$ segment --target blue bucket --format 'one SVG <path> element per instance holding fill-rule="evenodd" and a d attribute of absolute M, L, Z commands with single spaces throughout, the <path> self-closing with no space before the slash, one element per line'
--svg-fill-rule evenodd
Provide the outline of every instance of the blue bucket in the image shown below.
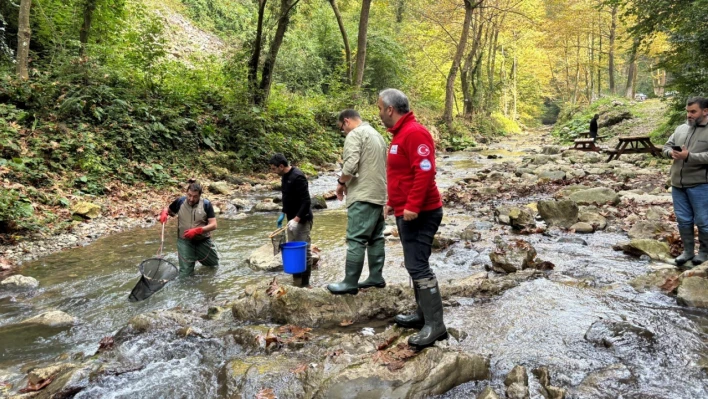
<path fill-rule="evenodd" d="M 283 262 L 283 268 L 285 273 L 294 274 L 306 272 L 307 254 L 307 242 L 292 241 L 280 245 Z"/>

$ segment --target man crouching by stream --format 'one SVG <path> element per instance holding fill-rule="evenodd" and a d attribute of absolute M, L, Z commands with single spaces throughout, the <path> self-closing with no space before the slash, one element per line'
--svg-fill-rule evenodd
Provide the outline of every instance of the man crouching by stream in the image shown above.
<path fill-rule="evenodd" d="M 411 315 L 397 315 L 394 319 L 397 324 L 410 328 L 421 328 L 420 332 L 409 337 L 409 344 L 421 347 L 432 345 L 435 341 L 447 338 L 447 332 L 443 320 L 443 307 L 437 280 L 429 265 L 433 239 L 443 218 L 441 197 L 435 181 L 435 144 L 431 135 L 426 128 L 419 124 L 410 109 L 408 98 L 401 91 L 394 89 L 386 89 L 379 94 L 378 103 L 379 115 L 383 123 L 393 135 L 387 158 L 387 175 L 388 201 L 383 212 L 385 216 L 394 212 L 404 254 L 404 264 L 414 283 L 415 298 L 418 306 L 416 312 Z"/>
<path fill-rule="evenodd" d="M 189 179 L 186 195 L 179 198 L 162 211 L 158 221 L 165 224 L 169 216 L 178 216 L 178 238 L 177 242 L 180 276 L 184 277 L 192 275 L 197 261 L 205 266 L 214 267 L 218 266 L 218 255 L 209 233 L 217 228 L 217 223 L 213 206 L 208 199 L 201 198 L 202 192 L 202 186 L 195 179 Z"/>

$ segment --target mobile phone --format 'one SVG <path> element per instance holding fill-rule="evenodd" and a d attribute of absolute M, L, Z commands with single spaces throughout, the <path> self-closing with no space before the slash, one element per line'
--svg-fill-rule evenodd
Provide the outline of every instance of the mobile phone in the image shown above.
<path fill-rule="evenodd" d="M 681 146 L 671 146 L 671 147 L 674 151 L 678 151 L 681 152 L 683 150 Z"/>

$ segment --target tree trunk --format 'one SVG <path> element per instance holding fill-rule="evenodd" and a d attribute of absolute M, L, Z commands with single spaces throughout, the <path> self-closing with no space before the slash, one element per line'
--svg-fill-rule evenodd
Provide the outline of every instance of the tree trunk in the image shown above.
<path fill-rule="evenodd" d="M 18 32 L 17 55 L 17 73 L 20 78 L 25 80 L 29 79 L 28 72 L 28 61 L 31 35 L 30 22 L 30 16 L 31 0 L 21 0 L 18 22 Z"/>
<path fill-rule="evenodd" d="M 463 113 L 466 118 L 470 118 L 473 113 L 473 106 L 472 81 L 474 78 L 474 73 L 472 70 L 476 64 L 476 55 L 480 46 L 485 25 L 483 19 L 483 8 L 476 8 L 477 12 L 479 15 L 477 24 L 475 25 L 476 29 L 476 35 L 473 42 L 472 48 L 465 60 L 462 70 L 461 79 L 462 89 L 464 100 Z"/>
<path fill-rule="evenodd" d="M 518 108 L 517 110 L 518 90 L 517 80 L 518 72 L 518 61 L 517 57 L 516 44 L 514 47 L 514 52 L 512 70 L 513 87 L 512 91 L 513 99 L 513 109 L 512 118 L 514 121 L 518 121 Z"/>
<path fill-rule="evenodd" d="M 262 70 L 260 86 L 255 98 L 254 105 L 264 106 L 267 102 L 270 92 L 273 74 L 275 68 L 277 56 L 282 43 L 290 21 L 290 13 L 300 0 L 294 0 L 291 5 L 291 0 L 281 0 L 280 15 L 275 35 L 270 45 L 269 53 L 266 57 Z"/>
<path fill-rule="evenodd" d="M 603 39 L 602 30 L 602 19 L 598 13 L 598 29 L 599 45 L 598 54 L 597 77 L 597 98 L 600 99 L 601 95 L 601 84 L 602 80 L 601 78 L 602 56 L 602 37 Z"/>
<path fill-rule="evenodd" d="M 92 19 L 93 13 L 96 7 L 97 0 L 87 0 L 84 10 L 83 17 L 84 17 L 83 24 L 80 30 L 80 56 L 84 56 L 89 38 L 91 29 Z"/>
<path fill-rule="evenodd" d="M 252 56 L 248 64 L 248 69 L 247 78 L 249 91 L 252 99 L 255 100 L 258 88 L 258 84 L 257 80 L 258 76 L 258 68 L 260 60 L 260 56 L 262 49 L 263 23 L 265 11 L 265 8 L 267 0 L 258 0 L 259 5 L 256 36 L 254 40 Z"/>
<path fill-rule="evenodd" d="M 633 99 L 634 95 L 637 73 L 637 54 L 639 45 L 639 41 L 635 39 L 630 52 L 630 56 L 628 62 L 627 82 L 625 89 L 625 97 L 629 99 Z"/>
<path fill-rule="evenodd" d="M 373 0 L 363 0 L 360 16 L 358 37 L 357 48 L 356 65 L 355 69 L 356 73 L 356 79 L 355 84 L 357 88 L 361 87 L 363 83 L 366 56 L 367 34 L 369 14 L 371 2 Z"/>
<path fill-rule="evenodd" d="M 342 19 L 341 14 L 336 4 L 336 0 L 329 0 L 337 21 L 342 37 L 345 49 L 345 56 L 347 79 L 347 83 L 351 85 L 352 84 L 351 61 L 351 51 L 349 42 L 345 26 Z"/>
<path fill-rule="evenodd" d="M 446 88 L 445 106 L 443 116 L 443 120 L 446 124 L 449 130 L 452 131 L 453 110 L 453 106 L 455 90 L 455 83 L 458 71 L 465 51 L 468 38 L 471 19 L 474 8 L 471 2 L 473 0 L 464 0 L 465 13 L 461 35 L 447 79 Z"/>
<path fill-rule="evenodd" d="M 396 23 L 400 24 L 401 23 L 403 22 L 404 13 L 405 9 L 405 0 L 397 0 L 396 5 Z"/>
<path fill-rule="evenodd" d="M 612 7 L 611 16 L 612 14 L 609 42 L 608 61 L 609 83 L 609 89 L 611 94 L 616 94 L 615 77 L 615 45 L 617 22 L 617 18 L 618 6 L 616 5 Z"/>

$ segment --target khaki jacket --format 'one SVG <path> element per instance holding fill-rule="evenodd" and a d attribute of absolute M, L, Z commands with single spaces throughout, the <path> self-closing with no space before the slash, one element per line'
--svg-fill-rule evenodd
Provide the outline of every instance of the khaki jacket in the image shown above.
<path fill-rule="evenodd" d="M 670 172 L 672 186 L 681 188 L 685 188 L 708 183 L 708 127 L 704 126 L 698 126 L 692 127 L 687 124 L 683 124 L 676 129 L 662 149 L 662 153 L 666 158 L 671 158 L 671 146 L 686 146 L 689 152 L 689 157 L 685 160 L 674 160 Z"/>
<path fill-rule="evenodd" d="M 381 205 L 386 205 L 386 166 L 387 146 L 382 136 L 366 122 L 362 122 L 362 124 L 347 134 L 344 145 L 342 174 L 354 176 L 347 183 L 347 190 L 346 203 L 347 207 L 358 201 Z"/>

